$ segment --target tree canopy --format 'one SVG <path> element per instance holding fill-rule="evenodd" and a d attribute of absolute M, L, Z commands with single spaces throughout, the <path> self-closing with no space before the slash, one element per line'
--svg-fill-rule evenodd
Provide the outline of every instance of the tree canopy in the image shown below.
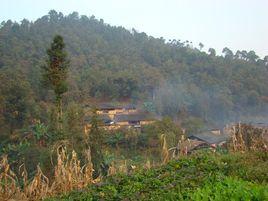
<path fill-rule="evenodd" d="M 48 58 L 46 62 L 47 64 L 43 66 L 43 81 L 45 85 L 50 87 L 52 88 L 54 92 L 56 97 L 57 117 L 58 127 L 61 131 L 62 133 L 62 121 L 63 111 L 62 106 L 63 108 L 62 102 L 63 94 L 68 91 L 67 90 L 67 82 L 66 82 L 69 63 L 67 59 L 67 54 L 65 50 L 64 51 L 65 45 L 62 36 L 58 35 L 56 35 L 53 40 L 50 47 L 47 51 Z"/>

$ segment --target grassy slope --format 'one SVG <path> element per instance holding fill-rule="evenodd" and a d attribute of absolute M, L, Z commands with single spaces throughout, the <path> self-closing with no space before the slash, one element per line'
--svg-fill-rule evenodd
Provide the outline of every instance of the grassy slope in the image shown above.
<path fill-rule="evenodd" d="M 176 161 L 170 161 L 167 165 L 157 168 L 149 170 L 140 170 L 130 175 L 117 175 L 109 177 L 100 184 L 90 186 L 83 191 L 75 192 L 56 198 L 48 199 L 49 201 L 64 200 L 82 200 L 86 201 L 93 200 L 229 200 L 233 198 L 232 200 L 268 200 L 268 153 L 230 154 L 223 155 L 208 153 L 196 153 L 196 155 Z"/>

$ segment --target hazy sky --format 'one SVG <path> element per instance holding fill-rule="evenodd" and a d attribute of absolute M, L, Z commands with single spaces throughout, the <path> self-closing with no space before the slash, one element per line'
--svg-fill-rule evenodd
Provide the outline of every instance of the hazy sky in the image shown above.
<path fill-rule="evenodd" d="M 166 39 L 179 39 L 192 41 L 197 47 L 199 42 L 203 43 L 206 49 L 212 47 L 216 49 L 218 54 L 226 46 L 235 51 L 238 49 L 243 50 L 255 50 L 257 54 L 261 56 L 268 55 L 268 0 L 0 0 L 0 21 L 5 21 L 9 19 L 20 22 L 24 18 L 31 20 L 35 20 L 40 17 L 47 14 L 49 10 L 54 9 L 62 12 L 66 15 L 76 10 L 81 15 L 95 15 L 98 19 L 102 18 L 107 23 L 114 25 L 120 25 L 129 29 L 134 28 L 139 31 L 157 37 L 163 37 Z"/>

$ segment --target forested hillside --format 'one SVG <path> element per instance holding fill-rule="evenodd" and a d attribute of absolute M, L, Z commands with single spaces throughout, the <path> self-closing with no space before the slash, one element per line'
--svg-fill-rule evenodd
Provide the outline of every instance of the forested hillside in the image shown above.
<path fill-rule="evenodd" d="M 122 27 L 112 26 L 94 17 L 80 16 L 75 12 L 67 16 L 52 10 L 48 15 L 42 17 L 33 22 L 24 20 L 20 23 L 10 21 L 2 22 L 0 32 L 0 127 L 5 130 L 24 127 L 33 119 L 47 120 L 47 104 L 52 99 L 42 87 L 41 78 L 41 68 L 46 59 L 46 51 L 53 37 L 57 34 L 62 35 L 66 43 L 69 59 L 71 63 L 68 78 L 69 89 L 65 97 L 65 101 L 73 101 L 79 103 L 84 103 L 94 98 L 101 101 L 117 101 L 126 100 L 144 105 L 145 109 L 155 112 L 160 115 L 167 115 L 178 119 L 188 116 L 193 116 L 207 122 L 224 122 L 228 120 L 236 120 L 243 116 L 258 116 L 263 115 L 267 112 L 268 100 L 268 57 L 260 58 L 252 51 L 240 51 L 234 52 L 224 47 L 223 56 L 217 56 L 214 49 L 210 48 L 208 54 L 202 50 L 203 46 L 200 42 L 200 48 L 193 47 L 189 41 L 172 40 L 166 41 L 162 38 L 155 38 L 134 30 L 130 31 Z"/>

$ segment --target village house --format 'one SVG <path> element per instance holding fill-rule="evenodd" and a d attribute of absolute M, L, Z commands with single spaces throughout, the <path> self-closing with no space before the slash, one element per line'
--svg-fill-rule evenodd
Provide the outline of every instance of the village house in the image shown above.
<path fill-rule="evenodd" d="M 124 112 L 124 108 L 121 106 L 117 106 L 109 104 L 103 104 L 99 105 L 96 109 L 96 113 L 99 115 L 107 115 L 112 119 L 113 119 L 115 114 L 122 113 Z"/>
<path fill-rule="evenodd" d="M 137 110 L 136 106 L 131 104 L 125 105 L 113 105 L 108 103 L 104 104 L 100 104 L 96 109 L 96 113 L 97 113 L 99 118 L 103 123 L 103 127 L 107 130 L 112 130 L 122 128 L 135 128 L 139 129 L 140 128 L 144 125 L 146 125 L 154 122 L 154 118 L 151 116 L 145 113 L 143 113 Z M 85 130 L 89 130 L 90 128 L 90 115 L 87 115 L 87 117 L 85 120 L 86 125 Z"/>
<path fill-rule="evenodd" d="M 101 105 L 97 106 L 97 114 L 101 115 L 105 114 L 109 116 L 112 119 L 114 119 L 114 116 L 117 114 L 128 114 L 137 112 L 137 110 L 135 106 L 131 104 L 125 106 L 119 105 L 114 105 L 107 103 L 103 104 L 99 104 Z"/>
<path fill-rule="evenodd" d="M 155 121 L 152 117 L 147 114 L 143 113 L 134 113 L 130 114 L 120 114 L 116 115 L 114 120 L 118 126 L 125 127 L 131 128 L 129 127 L 137 128 L 141 128 L 141 126 L 153 123 Z"/>

